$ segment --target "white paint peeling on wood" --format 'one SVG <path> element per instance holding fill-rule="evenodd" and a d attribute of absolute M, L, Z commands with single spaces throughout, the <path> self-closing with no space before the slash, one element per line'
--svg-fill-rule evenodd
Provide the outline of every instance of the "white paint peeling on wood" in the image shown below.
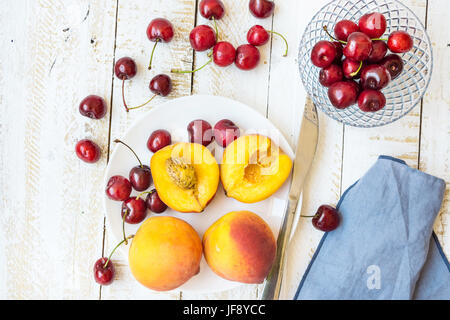
<path fill-rule="evenodd" d="M 2 277 L 5 284 L 0 287 L 0 296 L 6 298 L 83 298 L 98 299 L 98 286 L 93 280 L 92 265 L 101 252 L 103 210 L 100 200 L 102 192 L 101 186 L 105 159 L 94 165 L 85 165 L 76 158 L 74 148 L 76 141 L 86 137 L 93 137 L 105 151 L 107 146 L 108 128 L 108 117 L 98 121 L 86 120 L 78 113 L 78 104 L 84 96 L 94 93 L 109 99 L 113 42 L 114 38 L 115 6 L 109 1 L 97 1 L 95 5 L 86 0 L 73 3 L 70 11 L 65 2 L 40 0 L 31 2 L 8 2 L 8 15 L 2 18 L 7 29 L 2 38 L 7 37 L 9 46 L 2 51 L 0 60 L 7 62 L 8 83 L 2 89 L 2 104 L 7 122 L 2 122 L 2 171 L 8 184 L 2 184 L 2 249 L 0 259 L 6 267 Z M 94 35 L 101 40 L 94 49 L 90 40 Z M 25 21 L 23 29 L 16 29 L 17 21 Z M 89 7 L 91 14 L 83 21 Z"/>

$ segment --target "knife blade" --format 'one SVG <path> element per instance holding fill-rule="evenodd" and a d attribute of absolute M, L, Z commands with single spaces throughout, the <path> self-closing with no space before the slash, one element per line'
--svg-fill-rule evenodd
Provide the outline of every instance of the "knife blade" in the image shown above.
<path fill-rule="evenodd" d="M 286 254 L 290 236 L 292 229 L 299 198 L 302 191 L 305 180 L 314 158 L 317 146 L 319 127 L 317 111 L 315 106 L 309 97 L 307 97 L 305 105 L 303 117 L 297 142 L 292 179 L 289 191 L 289 196 L 282 224 L 277 241 L 277 252 L 275 261 L 269 274 L 265 282 L 261 300 L 275 300 L 279 299 L 283 276 L 284 267 L 287 259 Z"/>

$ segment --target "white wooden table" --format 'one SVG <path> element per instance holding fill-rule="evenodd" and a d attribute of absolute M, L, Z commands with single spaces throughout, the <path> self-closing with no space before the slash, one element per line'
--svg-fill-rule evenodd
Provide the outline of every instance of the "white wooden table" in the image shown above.
<path fill-rule="evenodd" d="M 2 2 L 0 36 L 2 49 L 0 53 L 0 169 L 0 298 L 15 299 L 43 298 L 84 299 L 256 299 L 261 293 L 261 286 L 247 285 L 234 290 L 208 295 L 191 294 L 187 292 L 154 293 L 138 284 L 128 270 L 126 257 L 116 255 L 114 260 L 117 273 L 115 283 L 105 288 L 94 283 L 92 269 L 95 259 L 110 252 L 114 244 L 106 227 L 102 199 L 104 190 L 103 177 L 112 139 L 121 137 L 132 121 L 146 112 L 145 108 L 126 114 L 121 104 L 121 83 L 113 75 L 114 60 L 127 55 L 137 60 L 139 74 L 125 85 L 130 106 L 138 104 L 149 96 L 148 82 L 156 73 L 169 73 L 172 67 L 187 69 L 203 64 L 207 56 L 203 53 L 195 54 L 189 45 L 188 34 L 194 25 L 207 23 L 196 11 L 196 0 L 20 0 Z M 317 157 L 305 189 L 302 210 L 310 214 L 322 203 L 336 204 L 342 192 L 368 169 L 381 153 L 404 159 L 411 166 L 450 181 L 450 42 L 447 24 L 450 16 L 447 0 L 404 0 L 426 26 L 433 45 L 435 66 L 430 87 L 422 103 L 404 118 L 388 126 L 372 129 L 358 129 L 341 125 L 320 113 L 320 137 Z M 236 45 L 246 42 L 246 33 L 249 27 L 257 23 L 285 34 L 291 46 L 289 56 L 283 59 L 284 43 L 277 37 L 261 49 L 262 63 L 256 70 L 244 73 L 233 66 L 225 69 L 211 66 L 194 75 L 172 75 L 175 90 L 169 97 L 154 99 L 154 105 L 178 97 L 193 94 L 209 94 L 226 96 L 250 105 L 270 119 L 284 133 L 291 145 L 295 145 L 303 108 L 303 90 L 297 70 L 297 48 L 304 28 L 314 13 L 328 1 L 276 0 L 277 7 L 273 18 L 258 20 L 250 15 L 246 0 L 225 0 L 226 15 L 219 23 L 222 37 Z M 290 300 L 322 235 L 306 219 L 301 221 L 293 240 L 283 296 Z M 152 71 L 145 70 L 153 43 L 147 40 L 145 30 L 150 20 L 160 16 L 168 18 L 176 27 L 176 35 L 170 45 L 158 45 Z M 105 98 L 111 107 L 104 119 L 96 121 L 82 117 L 78 111 L 78 104 L 87 94 L 97 94 Z M 85 137 L 92 138 L 103 150 L 103 159 L 94 165 L 83 164 L 74 153 L 75 142 Z M 447 187 L 444 204 L 434 227 L 446 253 L 450 256 L 450 193 Z"/>

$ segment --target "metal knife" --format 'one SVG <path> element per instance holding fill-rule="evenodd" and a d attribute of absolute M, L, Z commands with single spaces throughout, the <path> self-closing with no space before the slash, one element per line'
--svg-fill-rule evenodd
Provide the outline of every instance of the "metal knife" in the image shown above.
<path fill-rule="evenodd" d="M 316 150 L 318 139 L 318 131 L 319 127 L 317 111 L 315 106 L 309 97 L 307 97 L 296 149 L 292 180 L 289 192 L 289 197 L 281 229 L 278 236 L 277 243 L 277 253 L 275 261 L 265 283 L 261 299 L 264 300 L 278 300 L 282 283 L 284 267 L 287 257 L 286 253 L 292 229 L 299 198 L 308 172 L 313 161 Z"/>

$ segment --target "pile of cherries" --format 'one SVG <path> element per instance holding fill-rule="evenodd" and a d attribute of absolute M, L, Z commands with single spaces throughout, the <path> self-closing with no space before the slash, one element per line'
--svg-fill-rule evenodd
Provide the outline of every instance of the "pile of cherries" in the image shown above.
<path fill-rule="evenodd" d="M 328 88 L 328 96 L 332 105 L 339 109 L 344 109 L 356 103 L 363 112 L 374 112 L 382 109 L 386 103 L 386 99 L 381 90 L 387 86 L 390 81 L 398 77 L 403 69 L 403 59 L 396 53 L 405 53 L 412 49 L 413 41 L 410 35 L 404 31 L 393 31 L 386 40 L 381 38 L 385 32 L 387 24 L 385 17 L 380 13 L 374 12 L 363 15 L 357 24 L 349 20 L 341 20 L 334 26 L 334 38 L 328 31 L 325 25 L 323 29 L 333 41 L 320 41 L 316 43 L 311 52 L 311 60 L 314 65 L 320 68 L 319 79 L 320 84 Z M 388 49 L 393 53 L 386 56 Z"/>
<path fill-rule="evenodd" d="M 197 69 L 184 71 L 175 69 L 170 70 L 173 73 L 193 73 L 202 69 L 213 61 L 218 67 L 226 67 L 234 63 L 240 70 L 251 70 L 257 67 L 260 61 L 260 53 L 257 47 L 264 45 L 270 40 L 270 33 L 280 36 L 286 42 L 286 57 L 288 48 L 286 39 L 279 33 L 266 29 L 258 24 L 248 30 L 247 37 L 248 44 L 243 44 L 235 48 L 229 41 L 220 41 L 216 21 L 221 19 L 224 16 L 225 8 L 221 0 L 202 0 L 199 5 L 200 14 L 205 18 L 214 22 L 214 29 L 208 25 L 200 25 L 195 27 L 190 33 L 189 38 L 191 46 L 195 51 L 200 52 L 212 49 L 208 54 L 209 60 L 203 65 Z M 249 8 L 252 15 L 258 18 L 266 18 L 271 16 L 275 8 L 275 2 L 266 0 L 249 0 Z"/>

